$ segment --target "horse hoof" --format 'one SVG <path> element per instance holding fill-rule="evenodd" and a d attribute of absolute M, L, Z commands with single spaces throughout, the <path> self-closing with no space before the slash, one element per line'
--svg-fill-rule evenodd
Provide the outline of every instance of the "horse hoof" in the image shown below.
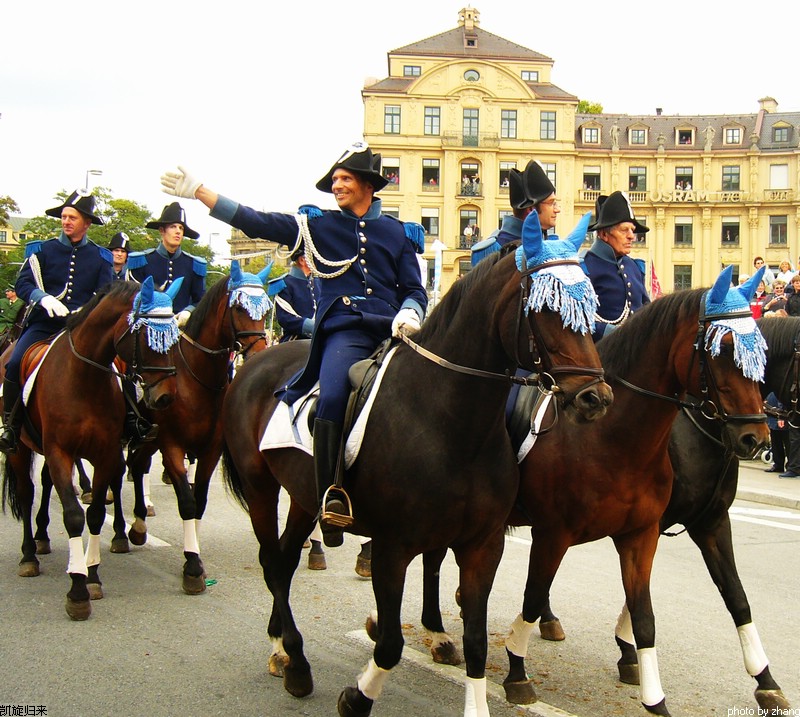
<path fill-rule="evenodd" d="M 757 702 L 761 710 L 761 714 L 791 714 L 791 705 L 780 689 L 772 690 L 756 689 L 754 693 Z"/>
<path fill-rule="evenodd" d="M 82 504 L 86 505 L 90 505 L 92 500 L 92 496 L 91 492 L 85 492 L 81 494 L 80 499 Z"/>
<path fill-rule="evenodd" d="M 91 604 L 90 600 L 80 601 L 74 601 L 67 597 L 66 606 L 66 612 L 73 621 L 84 621 L 88 619 L 91 614 Z"/>
<path fill-rule="evenodd" d="M 366 697 L 355 687 L 347 687 L 340 695 L 337 704 L 337 709 L 340 717 L 369 717 L 374 700 Z"/>
<path fill-rule="evenodd" d="M 557 617 L 553 620 L 542 622 L 540 621 L 539 627 L 541 638 L 550 641 L 563 641 L 565 638 L 565 633 L 559 619 Z"/>
<path fill-rule="evenodd" d="M 640 685 L 639 668 L 638 663 L 630 664 L 624 664 L 618 663 L 619 680 L 623 683 L 633 685 Z"/>
<path fill-rule="evenodd" d="M 364 578 L 372 578 L 371 567 L 371 559 L 365 558 L 359 555 L 356 562 L 355 571 L 358 575 Z"/>
<path fill-rule="evenodd" d="M 135 530 L 132 526 L 128 534 L 128 538 L 133 545 L 140 546 L 145 544 L 147 539 L 147 532 L 145 531 L 140 532 Z"/>
<path fill-rule="evenodd" d="M 373 615 L 369 615 L 365 622 L 365 629 L 369 638 L 374 642 L 377 642 L 378 636 L 378 628 L 377 621 Z"/>
<path fill-rule="evenodd" d="M 18 577 L 36 577 L 40 575 L 40 567 L 38 562 L 25 562 L 19 564 L 18 571 Z"/>
<path fill-rule="evenodd" d="M 271 654 L 268 661 L 268 671 L 271 676 L 283 678 L 284 674 L 284 671 L 289 661 L 288 655 L 282 654 Z"/>
<path fill-rule="evenodd" d="M 90 600 L 98 600 L 103 599 L 104 595 L 101 583 L 87 583 L 87 589 L 89 593 Z"/>
<path fill-rule="evenodd" d="M 308 569 L 313 570 L 327 570 L 326 558 L 324 553 L 312 553 L 314 552 L 308 554 Z"/>
<path fill-rule="evenodd" d="M 45 555 L 51 553 L 51 546 L 49 540 L 35 540 L 36 548 L 36 555 Z"/>
<path fill-rule="evenodd" d="M 147 507 L 146 516 L 149 517 L 154 517 L 156 516 L 156 512 L 154 506 L 155 505 L 148 505 Z"/>
<path fill-rule="evenodd" d="M 642 703 L 646 710 L 652 714 L 660 715 L 662 717 L 671 717 L 670 713 L 666 706 L 665 697 L 660 702 L 653 705 L 647 705 Z"/>
<path fill-rule="evenodd" d="M 504 682 L 503 685 L 505 692 L 507 701 L 516 704 L 534 704 L 538 699 L 531 680 L 526 680 L 517 682 Z"/>
<path fill-rule="evenodd" d="M 118 538 L 113 538 L 111 542 L 110 552 L 116 554 L 122 554 L 130 552 L 130 545 L 128 539 L 125 537 Z"/>
<path fill-rule="evenodd" d="M 288 662 L 284 667 L 284 688 L 290 694 L 295 697 L 301 698 L 310 695 L 313 691 L 313 679 L 311 673 L 310 668 L 298 669 L 292 667 Z"/>
<path fill-rule="evenodd" d="M 203 593 L 206 589 L 205 579 L 201 576 L 197 576 L 183 575 L 182 588 L 185 593 L 189 595 L 195 595 Z"/>
<path fill-rule="evenodd" d="M 454 643 L 447 641 L 431 647 L 432 658 L 435 663 L 456 666 L 462 664 L 462 658 L 458 649 Z"/>

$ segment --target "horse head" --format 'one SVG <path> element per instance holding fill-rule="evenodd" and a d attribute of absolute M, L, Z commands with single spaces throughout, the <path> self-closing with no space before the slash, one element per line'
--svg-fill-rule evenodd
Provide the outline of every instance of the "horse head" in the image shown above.
<path fill-rule="evenodd" d="M 148 277 L 142 284 L 140 290 L 134 297 L 122 329 L 115 338 L 117 353 L 126 365 L 126 373 L 143 391 L 145 404 L 152 409 L 164 409 L 173 401 L 176 388 L 175 381 L 176 370 L 172 360 L 170 349 L 178 341 L 179 331 L 172 305 L 172 299 L 179 289 L 183 278 L 176 280 L 166 293 L 155 290 L 152 277 Z"/>
<path fill-rule="evenodd" d="M 228 286 L 228 290 L 232 332 L 237 352 L 246 359 L 248 355 L 259 342 L 266 346 L 265 320 L 273 305 L 269 293 L 265 288 L 273 262 L 271 262 L 256 275 L 242 270 L 237 260 L 232 260 Z M 253 339 L 245 344 L 242 339 Z"/>
<path fill-rule="evenodd" d="M 522 310 L 526 319 L 524 333 L 518 325 L 515 350 L 521 366 L 538 374 L 546 389 L 554 392 L 565 407 L 572 407 L 583 420 L 594 420 L 603 416 L 613 401 L 613 392 L 603 379 L 603 371 L 591 335 L 593 331 L 598 300 L 590 281 L 581 268 L 577 252 L 585 238 L 591 214 L 587 213 L 566 239 L 544 239 L 537 212 L 531 212 L 523 223 L 522 242 L 515 255 L 516 267 L 522 275 Z M 519 286 L 519 273 L 512 280 Z M 523 316 L 518 316 L 518 324 L 523 324 Z"/>

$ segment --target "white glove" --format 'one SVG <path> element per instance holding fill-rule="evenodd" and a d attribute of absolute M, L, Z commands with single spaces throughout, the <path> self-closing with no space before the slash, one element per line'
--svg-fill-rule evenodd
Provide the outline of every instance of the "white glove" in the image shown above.
<path fill-rule="evenodd" d="M 187 322 L 191 315 L 191 312 L 187 310 L 183 310 L 177 314 L 175 318 L 179 327 L 183 327 Z"/>
<path fill-rule="evenodd" d="M 398 338 L 403 334 L 410 334 L 420 330 L 420 320 L 416 311 L 410 308 L 402 308 L 396 315 L 392 323 L 392 336 Z"/>
<path fill-rule="evenodd" d="M 51 295 L 47 294 L 40 299 L 39 303 L 47 312 L 50 317 L 63 317 L 69 315 L 69 309 L 60 301 Z"/>
<path fill-rule="evenodd" d="M 178 167 L 179 172 L 168 172 L 161 176 L 162 191 L 168 194 L 180 197 L 194 199 L 197 191 L 202 186 L 202 182 L 198 181 L 187 172 L 182 166 Z"/>

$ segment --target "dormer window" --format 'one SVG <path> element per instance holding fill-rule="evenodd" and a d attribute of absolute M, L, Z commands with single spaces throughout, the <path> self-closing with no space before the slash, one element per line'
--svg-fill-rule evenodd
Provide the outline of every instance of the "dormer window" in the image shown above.
<path fill-rule="evenodd" d="M 725 129 L 724 141 L 726 145 L 737 145 L 741 144 L 742 137 L 742 133 L 741 128 L 737 127 L 730 127 Z"/>
<path fill-rule="evenodd" d="M 790 138 L 789 133 L 789 126 L 783 126 L 777 127 L 777 126 L 773 128 L 773 142 L 779 143 L 788 142 Z"/>
<path fill-rule="evenodd" d="M 629 129 L 629 141 L 631 145 L 647 145 L 647 129 Z"/>
<path fill-rule="evenodd" d="M 477 47 L 477 38 L 475 37 L 465 37 L 465 47 L 469 48 L 473 48 Z"/>
<path fill-rule="evenodd" d="M 676 132 L 676 143 L 680 146 L 692 146 L 694 143 L 694 129 L 677 129 Z"/>
<path fill-rule="evenodd" d="M 539 82 L 539 71 L 521 70 L 521 79 L 526 82 Z"/>
<path fill-rule="evenodd" d="M 421 66 L 411 65 L 405 65 L 403 71 L 403 77 L 417 77 L 421 75 Z"/>
<path fill-rule="evenodd" d="M 599 144 L 600 139 L 599 134 L 599 128 L 595 127 L 583 127 L 583 140 L 584 144 Z"/>

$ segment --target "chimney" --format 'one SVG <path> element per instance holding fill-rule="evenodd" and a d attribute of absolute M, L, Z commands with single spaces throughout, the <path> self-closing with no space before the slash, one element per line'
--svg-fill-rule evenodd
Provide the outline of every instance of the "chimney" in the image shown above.
<path fill-rule="evenodd" d="M 662 114 L 662 108 L 658 107 L 656 109 L 656 114 L 657 116 L 661 116 Z"/>

